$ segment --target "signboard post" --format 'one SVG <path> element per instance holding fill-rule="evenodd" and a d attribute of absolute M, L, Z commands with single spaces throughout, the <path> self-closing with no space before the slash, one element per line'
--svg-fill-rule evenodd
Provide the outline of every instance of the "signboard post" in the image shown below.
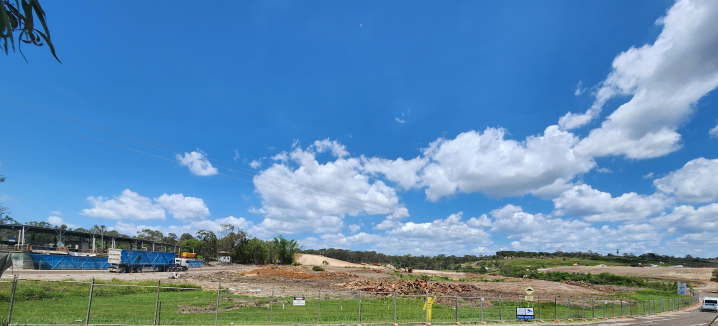
<path fill-rule="evenodd" d="M 687 292 L 687 287 L 686 283 L 678 282 L 677 283 L 677 293 L 680 295 L 685 295 Z"/>
<path fill-rule="evenodd" d="M 524 320 L 534 320 L 534 308 L 520 308 L 516 307 L 516 313 L 517 319 Z"/>
<path fill-rule="evenodd" d="M 293 297 L 293 306 L 305 306 L 305 297 L 301 296 L 297 296 Z"/>

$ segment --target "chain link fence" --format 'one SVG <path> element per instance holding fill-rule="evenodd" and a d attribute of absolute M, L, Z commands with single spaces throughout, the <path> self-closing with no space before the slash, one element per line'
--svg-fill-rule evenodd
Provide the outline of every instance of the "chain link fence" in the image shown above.
<path fill-rule="evenodd" d="M 333 291 L 319 289 L 309 292 L 278 290 L 239 290 L 219 285 L 213 290 L 203 289 L 196 285 L 145 281 L 130 285 L 120 280 L 98 281 L 48 281 L 20 280 L 16 277 L 13 281 L 0 281 L 0 324 L 66 324 L 185 325 L 363 325 L 395 323 L 401 324 L 429 322 L 439 324 L 517 321 L 517 308 L 532 308 L 535 320 L 584 320 L 644 316 L 690 307 L 698 301 L 695 294 L 663 299 L 645 300 L 590 297 L 547 297 L 535 296 L 530 303 L 520 297 L 505 295 L 488 296 L 444 295 L 404 295 L 392 292 Z"/>

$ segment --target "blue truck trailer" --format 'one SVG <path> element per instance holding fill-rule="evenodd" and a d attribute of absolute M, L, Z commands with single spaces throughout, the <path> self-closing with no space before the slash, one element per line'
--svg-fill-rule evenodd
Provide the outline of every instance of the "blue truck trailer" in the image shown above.
<path fill-rule="evenodd" d="M 150 269 L 161 272 L 170 271 L 170 272 L 179 271 L 186 271 L 189 266 L 185 259 L 175 259 L 175 254 L 170 252 L 159 252 L 132 250 L 115 249 L 109 249 L 108 262 L 110 266 L 108 270 L 112 272 L 122 273 L 141 272 L 145 269 Z"/>

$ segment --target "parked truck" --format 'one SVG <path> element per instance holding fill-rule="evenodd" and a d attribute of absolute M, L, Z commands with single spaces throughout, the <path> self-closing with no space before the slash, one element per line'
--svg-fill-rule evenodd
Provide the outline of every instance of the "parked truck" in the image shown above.
<path fill-rule="evenodd" d="M 160 272 L 165 272 L 186 271 L 192 264 L 191 260 L 183 258 L 175 258 L 175 254 L 170 252 L 159 252 L 132 250 L 115 249 L 109 249 L 108 262 L 111 265 L 108 271 L 119 273 L 137 273 L 141 272 L 145 269 L 151 269 Z"/>

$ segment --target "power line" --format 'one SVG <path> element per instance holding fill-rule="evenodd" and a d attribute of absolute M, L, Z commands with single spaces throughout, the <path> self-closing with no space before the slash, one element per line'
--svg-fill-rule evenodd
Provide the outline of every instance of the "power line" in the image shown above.
<path fill-rule="evenodd" d="M 362 206 L 358 207 L 361 203 L 345 202 L 345 204 L 316 197 L 281 188 L 281 186 L 288 187 L 285 185 L 276 186 L 269 183 L 252 181 L 220 173 L 218 175 L 257 185 L 257 184 L 272 187 L 276 189 L 297 195 L 310 198 L 345 207 L 379 215 L 380 214 L 391 214 L 392 210 L 386 211 L 379 211 L 375 208 Z M 73 131 L 58 127 L 53 125 L 38 121 L 1 110 L 0 111 L 1 112 L 23 119 L 42 125 L 77 135 L 83 137 L 94 140 L 149 156 L 175 163 L 181 163 L 180 161 L 166 158 L 129 147 L 93 137 Z M 324 194 L 312 192 L 305 190 L 303 191 L 337 200 L 342 200 Z M 295 187 L 289 189 L 302 191 L 302 189 Z M 358 206 L 349 206 L 344 204 L 356 205 Z"/>
<path fill-rule="evenodd" d="M 36 106 L 14 99 L 0 95 L 0 97 L 12 101 L 21 106 L 57 117 L 61 119 L 117 137 L 177 155 L 177 153 L 173 151 L 148 144 L 149 143 L 186 153 L 186 151 L 125 133 L 69 116 Z M 267 175 L 259 174 L 255 171 L 211 158 L 205 157 L 210 162 L 221 163 L 216 166 L 233 172 L 253 176 L 257 176 L 261 178 L 270 178 L 285 182 L 293 183 L 294 184 L 352 200 L 389 209 L 390 212 L 396 208 L 375 203 L 323 189 L 317 187 L 296 182 L 291 180 Z M 235 171 L 227 167 L 228 166 L 251 172 L 249 173 L 239 171 Z M 327 196 L 331 198 L 335 197 Z"/>

